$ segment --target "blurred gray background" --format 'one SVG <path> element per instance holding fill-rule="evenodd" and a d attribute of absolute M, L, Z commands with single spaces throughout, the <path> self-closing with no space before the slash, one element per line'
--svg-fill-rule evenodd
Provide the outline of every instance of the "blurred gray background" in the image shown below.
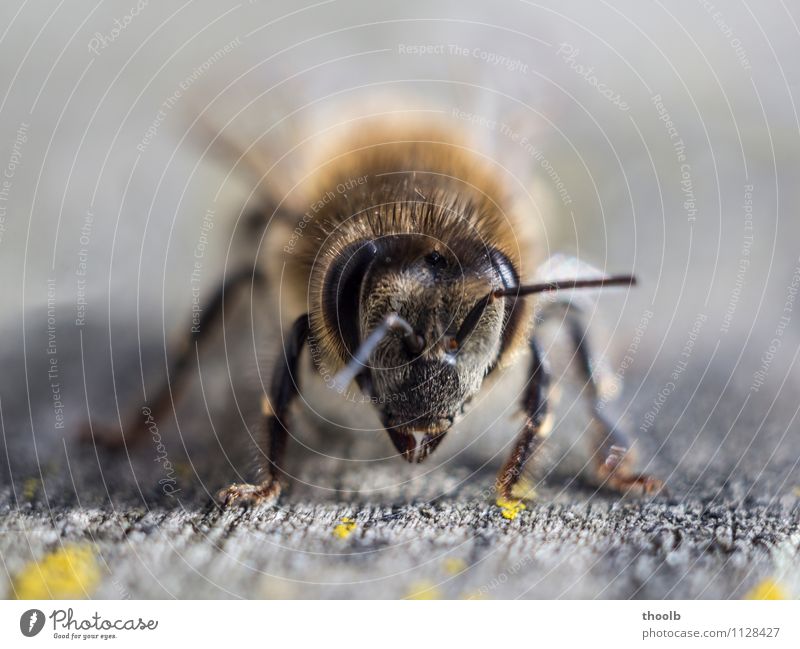
<path fill-rule="evenodd" d="M 106 575 L 92 596 L 401 597 L 425 583 L 440 596 L 539 597 L 740 597 L 762 578 L 775 578 L 797 597 L 798 577 L 788 569 L 797 559 L 800 442 L 797 427 L 800 260 L 798 71 L 799 3 L 621 2 L 210 2 L 162 3 L 128 0 L 80 4 L 7 0 L 0 9 L 0 261 L 2 290 L 0 406 L 4 444 L 0 449 L 0 552 L 12 597 L 15 573 L 66 540 L 93 544 Z M 251 259 L 255 247 L 239 221 L 265 190 L 283 196 L 326 140 L 326 131 L 365 115 L 398 111 L 430 114 L 462 126 L 487 153 L 503 164 L 540 234 L 542 257 L 562 251 L 613 273 L 636 269 L 638 289 L 600 297 L 590 318 L 595 344 L 609 370 L 624 380 L 612 410 L 636 434 L 642 467 L 668 481 L 671 495 L 649 503 L 616 498 L 575 481 L 559 450 L 540 474 L 539 497 L 513 522 L 496 515 L 489 488 L 509 437 L 485 435 L 462 453 L 457 439 L 423 472 L 399 465 L 386 439 L 331 442 L 309 435 L 306 449 L 290 450 L 297 483 L 277 510 L 219 514 L 205 508 L 210 493 L 248 471 L 261 377 L 279 337 L 274 313 L 246 300 L 226 312 L 225 328 L 203 356 L 200 376 L 176 404 L 177 418 L 162 425 L 165 454 L 152 445 L 111 456 L 75 439 L 90 415 L 96 427 L 112 425 L 165 380 L 165 360 L 186 333 L 195 288 L 205 300 L 224 273 Z M 347 543 L 330 532 L 343 515 L 359 521 Z M 237 151 L 252 146 L 251 165 L 236 163 Z M 454 557 L 465 566 L 452 575 L 441 566 Z M 198 283 L 190 281 L 194 260 L 201 259 Z"/>

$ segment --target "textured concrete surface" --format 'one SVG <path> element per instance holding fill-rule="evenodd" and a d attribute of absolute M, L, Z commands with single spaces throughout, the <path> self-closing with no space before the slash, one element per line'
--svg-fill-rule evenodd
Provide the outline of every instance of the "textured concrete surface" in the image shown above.
<path fill-rule="evenodd" d="M 119 0 L 88 7 L 8 0 L 0 8 L 0 172 L 9 183 L 0 186 L 0 593 L 135 597 L 741 597 L 769 579 L 787 596 L 800 597 L 798 503 L 800 482 L 798 260 L 800 186 L 797 3 L 727 5 L 712 16 L 703 3 L 579 2 L 434 3 L 343 0 L 299 6 L 295 0 L 231 4 L 199 0 L 178 10 L 153 1 L 103 48 L 89 48 L 97 34 L 108 36 L 132 3 Z M 587 455 L 585 410 L 555 340 L 546 344 L 564 392 L 552 441 L 531 479 L 538 495 L 511 520 L 494 504 L 490 486 L 514 430 L 514 372 L 489 389 L 464 430 L 448 437 L 430 463 L 415 469 L 397 460 L 386 436 L 336 426 L 341 408 L 309 383 L 289 454 L 293 483 L 276 509 L 221 513 L 208 507 L 213 491 L 249 474 L 260 387 L 280 337 L 276 322 L 255 318 L 259 342 L 253 346 L 246 304 L 226 314 L 225 329 L 204 352 L 192 385 L 146 443 L 113 456 L 76 440 L 89 417 L 98 431 L 129 415 L 165 380 L 165 358 L 184 336 L 193 300 L 208 297 L 225 269 L 238 269 L 244 255 L 236 218 L 265 186 L 281 193 L 302 160 L 325 147 L 325 132 L 351 116 L 401 108 L 448 117 L 503 166 L 541 234 L 541 252 L 564 251 L 611 272 L 636 271 L 637 290 L 602 297 L 589 317 L 594 345 L 612 375 L 625 380 L 609 411 L 635 433 L 642 468 L 668 482 L 670 495 L 647 501 L 597 491 L 583 474 Z M 254 144 L 263 162 L 281 161 L 262 178 L 207 147 L 220 126 L 239 143 Z M 461 44 L 470 55 L 402 53 L 407 45 Z M 520 62 L 514 69 L 471 55 L 476 51 Z M 597 90 L 600 82 L 626 102 L 627 111 Z M 350 405 L 370 428 L 375 423 L 365 408 Z M 202 253 L 199 282 L 191 279 L 198 250 Z M 317 426 L 311 408 L 332 422 Z"/>
<path fill-rule="evenodd" d="M 758 426 L 760 399 L 730 427 L 734 413 L 708 405 L 711 419 L 687 447 L 685 434 L 666 435 L 661 449 L 645 440 L 640 464 L 669 482 L 670 495 L 648 500 L 606 493 L 577 478 L 581 464 L 567 461 L 576 451 L 572 441 L 566 455 L 556 443 L 581 425 L 580 402 L 562 396 L 561 421 L 533 479 L 537 496 L 510 520 L 494 502 L 490 485 L 510 438 L 500 425 L 484 438 L 453 433 L 428 465 L 408 466 L 397 458 L 384 435 L 311 434 L 308 413 L 295 412 L 299 430 L 288 455 L 293 481 L 277 507 L 222 512 L 210 505 L 209 493 L 247 471 L 252 457 L 247 436 L 230 407 L 211 408 L 213 427 L 196 405 L 203 395 L 195 385 L 179 403 L 177 423 L 163 423 L 160 434 L 127 453 L 108 454 L 83 443 L 39 444 L 37 461 L 24 434 L 25 417 L 4 397 L 4 431 L 14 477 L 2 491 L 0 540 L 7 594 L 12 595 L 26 569 L 55 550 L 92 547 L 101 577 L 91 582 L 88 594 L 95 597 L 403 597 L 659 598 L 742 597 L 767 578 L 780 583 L 784 593 L 797 595 L 800 536 L 797 438 L 778 426 Z M 684 403 L 669 400 L 659 414 L 660 426 L 680 425 Z M 223 364 L 211 355 L 203 376 L 224 375 Z M 630 419 L 641 421 L 649 404 L 633 404 Z M 741 454 L 756 429 L 762 443 Z M 222 432 L 228 427 L 243 437 L 229 441 Z"/>
<path fill-rule="evenodd" d="M 513 522 L 503 519 L 491 504 L 473 499 L 396 505 L 292 503 L 285 508 L 245 513 L 205 513 L 194 508 L 59 511 L 52 515 L 23 511 L 4 517 L 2 550 L 7 570 L 19 569 L 22 558 L 41 555 L 57 543 L 93 543 L 102 557 L 104 576 L 93 597 L 391 598 L 424 595 L 432 597 L 549 598 L 739 598 L 765 578 L 776 578 L 789 589 L 797 586 L 798 515 L 785 509 L 757 506 L 706 505 L 699 501 L 677 504 L 618 504 L 602 498 L 587 502 L 581 497 L 579 502 L 533 504 Z M 342 517 L 353 518 L 357 527 L 347 539 L 338 538 L 331 532 Z"/>

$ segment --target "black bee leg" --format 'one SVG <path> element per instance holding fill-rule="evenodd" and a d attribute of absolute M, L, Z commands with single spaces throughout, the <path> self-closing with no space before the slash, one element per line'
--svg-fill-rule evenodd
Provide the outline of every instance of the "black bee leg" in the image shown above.
<path fill-rule="evenodd" d="M 280 480 L 288 435 L 287 420 L 289 406 L 298 393 L 297 372 L 298 359 L 309 333 L 309 321 L 307 315 L 303 315 L 295 321 L 289 333 L 283 352 L 283 356 L 276 364 L 271 383 L 269 397 L 262 398 L 262 412 L 264 416 L 267 436 L 266 446 L 263 450 L 262 475 L 261 480 L 255 484 L 235 484 L 221 490 L 216 497 L 223 506 L 238 505 L 255 505 L 276 500 L 281 492 Z"/>
<path fill-rule="evenodd" d="M 596 476 L 603 486 L 623 493 L 632 492 L 643 494 L 653 494 L 663 489 L 663 482 L 650 476 L 634 473 L 635 458 L 628 436 L 618 427 L 613 425 L 608 419 L 602 409 L 593 360 L 588 348 L 586 330 L 578 314 L 571 309 L 567 314 L 566 320 L 570 336 L 575 347 L 578 362 L 582 373 L 586 381 L 585 390 L 586 397 L 591 401 L 595 430 L 597 451 L 594 457 L 594 466 Z"/>
<path fill-rule="evenodd" d="M 536 341 L 532 337 L 530 344 L 532 359 L 530 378 L 522 403 L 526 418 L 524 426 L 515 442 L 511 455 L 497 476 L 496 487 L 499 498 L 510 499 L 514 488 L 521 478 L 526 464 L 540 446 L 549 431 L 549 425 L 547 407 L 547 393 L 549 386 L 549 375 L 546 363 Z"/>
<path fill-rule="evenodd" d="M 190 334 L 181 344 L 176 357 L 169 363 L 168 382 L 156 394 L 134 413 L 129 416 L 122 435 L 118 429 L 88 424 L 81 435 L 83 440 L 110 449 L 117 449 L 137 444 L 148 438 L 150 429 L 168 415 L 172 405 L 186 386 L 199 349 L 208 339 L 223 314 L 225 301 L 242 288 L 262 283 L 264 277 L 252 268 L 247 268 L 228 276 L 201 313 L 199 321 L 192 323 Z"/>

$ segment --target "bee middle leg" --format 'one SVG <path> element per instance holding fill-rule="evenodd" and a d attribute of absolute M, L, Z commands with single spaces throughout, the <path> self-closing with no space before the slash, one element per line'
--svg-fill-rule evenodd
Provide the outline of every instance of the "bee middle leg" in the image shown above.
<path fill-rule="evenodd" d="M 591 404 L 596 443 L 596 451 L 593 457 L 594 472 L 602 486 L 620 492 L 637 492 L 643 494 L 652 494 L 661 491 L 664 487 L 663 482 L 648 475 L 636 473 L 634 469 L 635 457 L 628 437 L 623 430 L 611 423 L 603 411 L 596 378 L 594 361 L 590 352 L 586 329 L 578 313 L 573 308 L 568 308 L 566 322 L 572 342 L 575 348 L 580 369 L 586 382 L 584 395 L 590 400 Z"/>
<path fill-rule="evenodd" d="M 262 465 L 262 477 L 256 484 L 244 483 L 234 484 L 219 491 L 216 498 L 223 506 L 240 505 L 255 505 L 276 500 L 282 491 L 280 479 L 283 473 L 283 462 L 288 436 L 287 419 L 289 407 L 299 391 L 297 380 L 297 367 L 300 354 L 308 336 L 309 328 L 308 315 L 303 315 L 295 321 L 288 335 L 282 358 L 277 362 L 272 378 L 269 395 L 262 398 L 262 409 L 267 436 Z"/>
<path fill-rule="evenodd" d="M 549 388 L 549 372 L 542 353 L 535 339 L 531 338 L 529 343 L 532 354 L 532 358 L 529 382 L 522 403 L 526 418 L 524 425 L 514 444 L 511 454 L 498 475 L 496 482 L 496 490 L 500 498 L 511 499 L 514 488 L 522 477 L 525 465 L 538 449 L 546 436 L 549 428 L 547 400 L 547 392 Z"/>

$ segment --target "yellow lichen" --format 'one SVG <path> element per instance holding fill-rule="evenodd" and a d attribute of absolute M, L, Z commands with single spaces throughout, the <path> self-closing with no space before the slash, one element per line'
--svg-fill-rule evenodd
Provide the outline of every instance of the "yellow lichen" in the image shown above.
<path fill-rule="evenodd" d="M 779 600 L 790 599 L 784 588 L 780 583 L 773 579 L 768 578 L 763 580 L 757 584 L 745 595 L 745 599 L 756 600 Z"/>
<path fill-rule="evenodd" d="M 435 584 L 425 581 L 420 581 L 412 584 L 408 594 L 405 599 L 414 600 L 432 600 L 441 599 L 441 593 Z"/>
<path fill-rule="evenodd" d="M 353 519 L 345 517 L 339 520 L 341 521 L 333 528 L 333 535 L 340 539 L 345 539 L 349 537 L 352 532 L 356 529 L 357 525 Z"/>
<path fill-rule="evenodd" d="M 501 513 L 503 517 L 509 520 L 514 520 L 522 510 L 526 509 L 525 504 L 519 500 L 505 499 L 507 498 L 499 497 L 496 502 L 497 506 L 501 508 Z"/>
<path fill-rule="evenodd" d="M 468 564 L 463 559 L 454 557 L 448 557 L 443 562 L 443 570 L 449 575 L 456 575 L 466 570 Z"/>
<path fill-rule="evenodd" d="M 39 561 L 32 561 L 25 565 L 13 580 L 12 586 L 16 599 L 75 599 L 89 596 L 99 583 L 102 576 L 94 552 L 89 546 L 69 545 L 44 556 Z"/>
<path fill-rule="evenodd" d="M 522 478 L 512 489 L 512 498 L 523 501 L 526 500 L 531 500 L 537 497 L 537 493 L 530 482 Z"/>

